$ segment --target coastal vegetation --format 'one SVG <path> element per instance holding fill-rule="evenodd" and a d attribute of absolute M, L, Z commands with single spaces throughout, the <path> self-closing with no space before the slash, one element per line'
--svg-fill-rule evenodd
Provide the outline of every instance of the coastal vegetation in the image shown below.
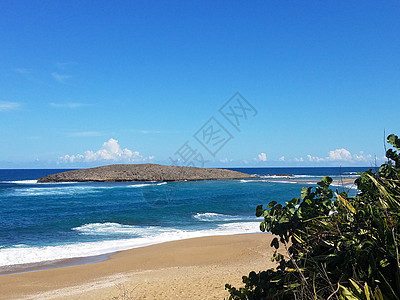
<path fill-rule="evenodd" d="M 268 231 L 276 236 L 270 244 L 276 249 L 272 258 L 277 264 L 276 268 L 257 273 L 253 272 L 243 278 L 244 286 L 239 288 L 226 284 L 226 288 L 230 294 L 229 299 L 314 299 L 369 300 L 400 299 L 400 277 L 399 254 L 400 230 L 400 148 L 400 140 L 397 135 L 392 134 L 387 137 L 387 142 L 393 147 L 386 152 L 387 161 L 376 171 L 368 170 L 363 172 L 355 182 L 359 193 L 351 198 L 344 192 L 333 191 L 330 187 L 333 178 L 323 177 L 316 188 L 304 187 L 299 198 L 294 198 L 282 205 L 272 200 L 265 209 L 261 204 L 256 210 L 256 215 L 263 218 L 260 227 L 261 231 Z"/>

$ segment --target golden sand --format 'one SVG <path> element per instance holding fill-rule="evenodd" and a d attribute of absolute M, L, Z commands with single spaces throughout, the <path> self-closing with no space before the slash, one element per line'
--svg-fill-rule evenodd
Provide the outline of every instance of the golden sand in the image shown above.
<path fill-rule="evenodd" d="M 207 237 L 177 241 L 124 251 L 115 254 L 105 261 L 84 265 L 67 267 L 10 275 L 0 276 L 0 299 L 223 299 L 228 297 L 228 293 L 224 289 L 225 283 L 230 283 L 236 286 L 241 284 L 241 277 L 248 274 L 251 270 L 258 271 L 265 270 L 274 266 L 270 259 L 274 250 L 270 246 L 271 234 L 248 234 L 239 235 Z"/>

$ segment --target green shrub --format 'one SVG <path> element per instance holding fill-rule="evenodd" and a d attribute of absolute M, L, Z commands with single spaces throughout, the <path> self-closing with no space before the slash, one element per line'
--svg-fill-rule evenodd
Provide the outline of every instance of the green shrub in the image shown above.
<path fill-rule="evenodd" d="M 300 198 L 293 198 L 284 206 L 272 200 L 264 210 L 262 204 L 256 208 L 256 216 L 265 218 L 260 225 L 260 229 L 276 235 L 270 245 L 276 249 L 272 259 L 278 263 L 277 268 L 257 273 L 253 272 L 243 278 L 244 287 L 236 288 L 226 283 L 226 288 L 230 294 L 229 299 L 361 299 L 399 299 L 400 291 L 399 245 L 400 237 L 400 154 L 400 139 L 392 134 L 386 139 L 395 149 L 389 149 L 386 154 L 388 161 L 380 167 L 378 172 L 366 171 L 355 181 L 359 192 L 355 197 L 350 197 L 345 193 L 335 194 L 329 187 L 333 180 L 329 177 L 323 177 L 316 188 L 302 188 Z M 276 251 L 283 245 L 285 256 Z"/>

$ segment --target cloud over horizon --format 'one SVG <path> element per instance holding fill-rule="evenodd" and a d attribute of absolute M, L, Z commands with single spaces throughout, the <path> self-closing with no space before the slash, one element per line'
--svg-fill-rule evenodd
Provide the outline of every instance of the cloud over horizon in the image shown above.
<path fill-rule="evenodd" d="M 258 156 L 259 161 L 267 161 L 267 157 L 266 153 L 260 153 Z"/>
<path fill-rule="evenodd" d="M 127 163 L 148 161 L 154 159 L 154 156 L 147 157 L 143 156 L 137 151 L 133 151 L 127 148 L 122 149 L 119 144 L 117 140 L 111 138 L 106 142 L 104 142 L 100 150 L 94 151 L 90 150 L 86 151 L 82 154 L 70 155 L 65 155 L 59 158 L 59 161 L 68 163 L 83 162 L 109 161 L 116 162 L 123 162 Z"/>
<path fill-rule="evenodd" d="M 313 162 L 321 162 L 334 161 L 355 162 L 371 162 L 373 159 L 372 155 L 368 154 L 364 154 L 364 152 L 360 150 L 359 154 L 351 154 L 348 150 L 344 148 L 339 148 L 341 149 L 330 150 L 327 157 L 320 157 L 316 156 L 308 155 L 307 156 L 308 161 Z"/>
<path fill-rule="evenodd" d="M 16 102 L 10 102 L 4 101 L 0 101 L 0 111 L 5 111 L 12 110 L 16 109 L 20 107 L 20 104 Z"/>

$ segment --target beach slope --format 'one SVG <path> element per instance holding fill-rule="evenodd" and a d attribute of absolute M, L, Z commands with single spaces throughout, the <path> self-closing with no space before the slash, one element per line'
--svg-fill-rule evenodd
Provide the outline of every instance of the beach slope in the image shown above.
<path fill-rule="evenodd" d="M 248 274 L 251 270 L 258 271 L 265 270 L 274 266 L 270 259 L 274 250 L 270 247 L 271 234 L 247 234 L 241 235 L 206 237 L 171 242 L 119 252 L 105 261 L 84 265 L 68 267 L 11 275 L 0 276 L 1 299 L 139 299 L 227 299 L 228 293 L 223 289 L 226 282 L 237 286 L 241 284 L 241 277 Z"/>

